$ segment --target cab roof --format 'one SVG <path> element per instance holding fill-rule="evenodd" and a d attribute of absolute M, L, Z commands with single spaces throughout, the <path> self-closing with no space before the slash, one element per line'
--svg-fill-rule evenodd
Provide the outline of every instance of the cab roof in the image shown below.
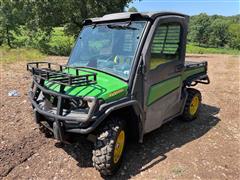
<path fill-rule="evenodd" d="M 121 12 L 123 13 L 119 13 L 107 14 L 101 17 L 91 18 L 87 19 L 82 23 L 85 25 L 98 23 L 114 21 L 118 21 L 133 20 L 153 20 L 158 17 L 161 16 L 181 16 L 187 19 L 190 17 L 187 15 L 175 12 L 148 12 L 144 13 L 136 12 Z"/>

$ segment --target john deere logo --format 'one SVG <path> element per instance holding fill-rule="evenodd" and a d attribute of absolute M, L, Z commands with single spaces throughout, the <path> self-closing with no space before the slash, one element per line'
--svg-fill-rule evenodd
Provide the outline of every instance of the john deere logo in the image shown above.
<path fill-rule="evenodd" d="M 120 90 L 115 91 L 109 94 L 109 98 L 110 97 L 114 96 L 124 91 L 124 89 L 120 89 Z"/>

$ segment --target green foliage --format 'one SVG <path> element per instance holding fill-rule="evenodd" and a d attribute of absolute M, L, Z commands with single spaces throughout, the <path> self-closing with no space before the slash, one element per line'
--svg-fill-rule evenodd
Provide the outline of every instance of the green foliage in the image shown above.
<path fill-rule="evenodd" d="M 204 47 L 200 47 L 197 45 L 192 44 L 188 44 L 186 49 L 187 53 L 194 54 L 225 54 L 240 55 L 240 51 L 235 49 L 234 51 L 234 49 L 224 48 L 220 48 Z"/>
<path fill-rule="evenodd" d="M 217 47 L 225 47 L 223 46 L 227 44 L 229 38 L 229 34 L 228 30 L 229 22 L 225 20 L 219 19 L 215 19 L 210 26 L 211 30 L 209 41 L 209 45 L 210 44 Z"/>
<path fill-rule="evenodd" d="M 13 33 L 17 34 L 19 33 L 18 28 L 20 25 L 24 24 L 25 13 L 24 2 L 20 0 L 18 1 L 0 0 L 0 38 L 0 45 L 1 45 L 5 42 L 7 43 L 9 47 L 12 47 L 12 42 L 14 38 L 13 35 Z"/>
<path fill-rule="evenodd" d="M 93 17 L 99 17 L 110 13 L 123 12 L 124 8 L 128 3 L 132 1 L 133 0 L 110 0 L 112 1 L 106 0 L 100 0 L 102 1 L 96 0 L 67 0 L 69 1 L 64 1 L 62 4 L 63 19 L 65 20 L 64 26 L 67 33 L 73 35 L 77 36 L 82 27 L 82 23 L 85 19 Z"/>
<path fill-rule="evenodd" d="M 69 55 L 70 53 L 75 40 L 73 36 L 66 35 L 64 32 L 63 28 L 59 27 L 60 28 L 54 28 L 54 30 L 51 35 L 51 37 L 48 43 L 47 43 L 41 47 L 42 51 L 48 54 L 59 55 Z"/>
<path fill-rule="evenodd" d="M 45 34 L 47 33 L 43 31 L 42 32 L 39 28 L 38 31 L 34 31 L 30 30 L 25 26 L 20 26 L 18 29 L 18 33 L 13 32 L 12 35 L 13 35 L 13 39 L 12 44 L 16 47 L 31 47 L 39 49 L 40 48 L 42 43 L 46 44 L 49 40 L 50 36 Z"/>
<path fill-rule="evenodd" d="M 18 30 L 19 32 L 18 34 L 14 33 L 13 34 L 14 39 L 12 42 L 13 45 L 17 47 L 25 47 L 38 49 L 42 51 L 43 53 L 53 55 L 69 55 L 70 53 L 75 40 L 74 36 L 66 35 L 65 31 L 64 33 L 64 28 L 62 27 L 53 28 L 53 30 L 50 35 L 48 35 L 43 31 L 40 30 L 36 31 L 29 31 L 25 26 L 21 26 Z"/>
<path fill-rule="evenodd" d="M 0 0 L 0 34 L 1 36 L 0 41 L 0 45 L 7 43 L 9 47 L 15 47 L 28 46 L 37 47 L 31 43 L 36 40 L 38 41 L 47 40 L 51 32 L 53 26 L 59 24 L 58 17 L 58 12 L 61 12 L 61 9 L 54 8 L 57 3 L 61 3 L 57 0 L 53 1 L 47 1 L 39 0 L 41 1 L 23 0 Z"/>
<path fill-rule="evenodd" d="M 137 8 L 133 7 L 130 7 L 128 10 L 128 12 L 138 12 Z"/>
<path fill-rule="evenodd" d="M 228 29 L 229 33 L 230 38 L 231 37 L 229 41 L 229 46 L 233 48 L 238 49 L 240 50 L 240 24 L 231 24 Z"/>
<path fill-rule="evenodd" d="M 41 0 L 37 1 L 29 0 L 0 0 L 0 46 L 7 43 L 9 47 L 31 47 L 39 49 L 45 53 L 57 55 L 69 55 L 72 46 L 74 41 L 73 36 L 77 36 L 82 27 L 82 23 L 84 19 L 91 17 L 101 16 L 105 14 L 118 12 L 122 12 L 127 4 L 133 0 L 104 0 L 100 1 L 96 0 Z M 64 27 L 64 29 L 57 29 L 54 27 Z"/>
<path fill-rule="evenodd" d="M 189 32 L 188 38 L 189 42 L 197 44 L 202 47 L 224 47 L 229 48 L 240 49 L 239 44 L 239 29 L 240 15 L 226 17 L 217 15 L 209 16 L 203 13 L 198 15 L 190 17 Z"/>
<path fill-rule="evenodd" d="M 45 33 L 50 34 L 54 26 L 55 27 L 61 25 L 65 22 L 64 14 L 64 10 L 63 8 L 65 4 L 66 1 L 64 0 L 22 0 L 25 1 L 25 6 L 28 10 L 26 14 L 28 15 L 26 19 L 25 18 L 26 22 L 25 25 L 30 29 L 34 31 L 39 31 L 39 29 L 42 31 L 47 32 Z"/>
<path fill-rule="evenodd" d="M 193 42 L 197 42 L 199 45 L 208 43 L 208 41 L 210 30 L 211 21 L 209 17 L 206 13 L 202 13 L 198 15 L 191 19 L 190 24 L 190 28 L 191 26 L 189 37 L 190 35 L 190 40 Z"/>

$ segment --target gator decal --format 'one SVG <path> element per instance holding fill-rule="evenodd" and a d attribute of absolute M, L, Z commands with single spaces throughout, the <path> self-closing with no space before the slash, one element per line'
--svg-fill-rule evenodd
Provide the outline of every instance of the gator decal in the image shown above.
<path fill-rule="evenodd" d="M 109 94 L 109 97 L 116 96 L 116 95 L 121 93 L 125 90 L 124 89 L 120 89 L 120 90 L 115 91 Z"/>

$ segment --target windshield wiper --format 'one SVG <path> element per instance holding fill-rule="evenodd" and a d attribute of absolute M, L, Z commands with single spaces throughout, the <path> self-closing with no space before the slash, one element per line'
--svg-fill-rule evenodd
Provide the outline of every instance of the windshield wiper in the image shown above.
<path fill-rule="evenodd" d="M 120 24 L 114 23 L 116 24 L 111 24 L 107 25 L 108 28 L 115 29 L 125 29 L 138 30 L 138 29 L 134 27 L 130 27 L 131 23 L 130 21 L 128 24 L 122 24 L 118 23 Z"/>

